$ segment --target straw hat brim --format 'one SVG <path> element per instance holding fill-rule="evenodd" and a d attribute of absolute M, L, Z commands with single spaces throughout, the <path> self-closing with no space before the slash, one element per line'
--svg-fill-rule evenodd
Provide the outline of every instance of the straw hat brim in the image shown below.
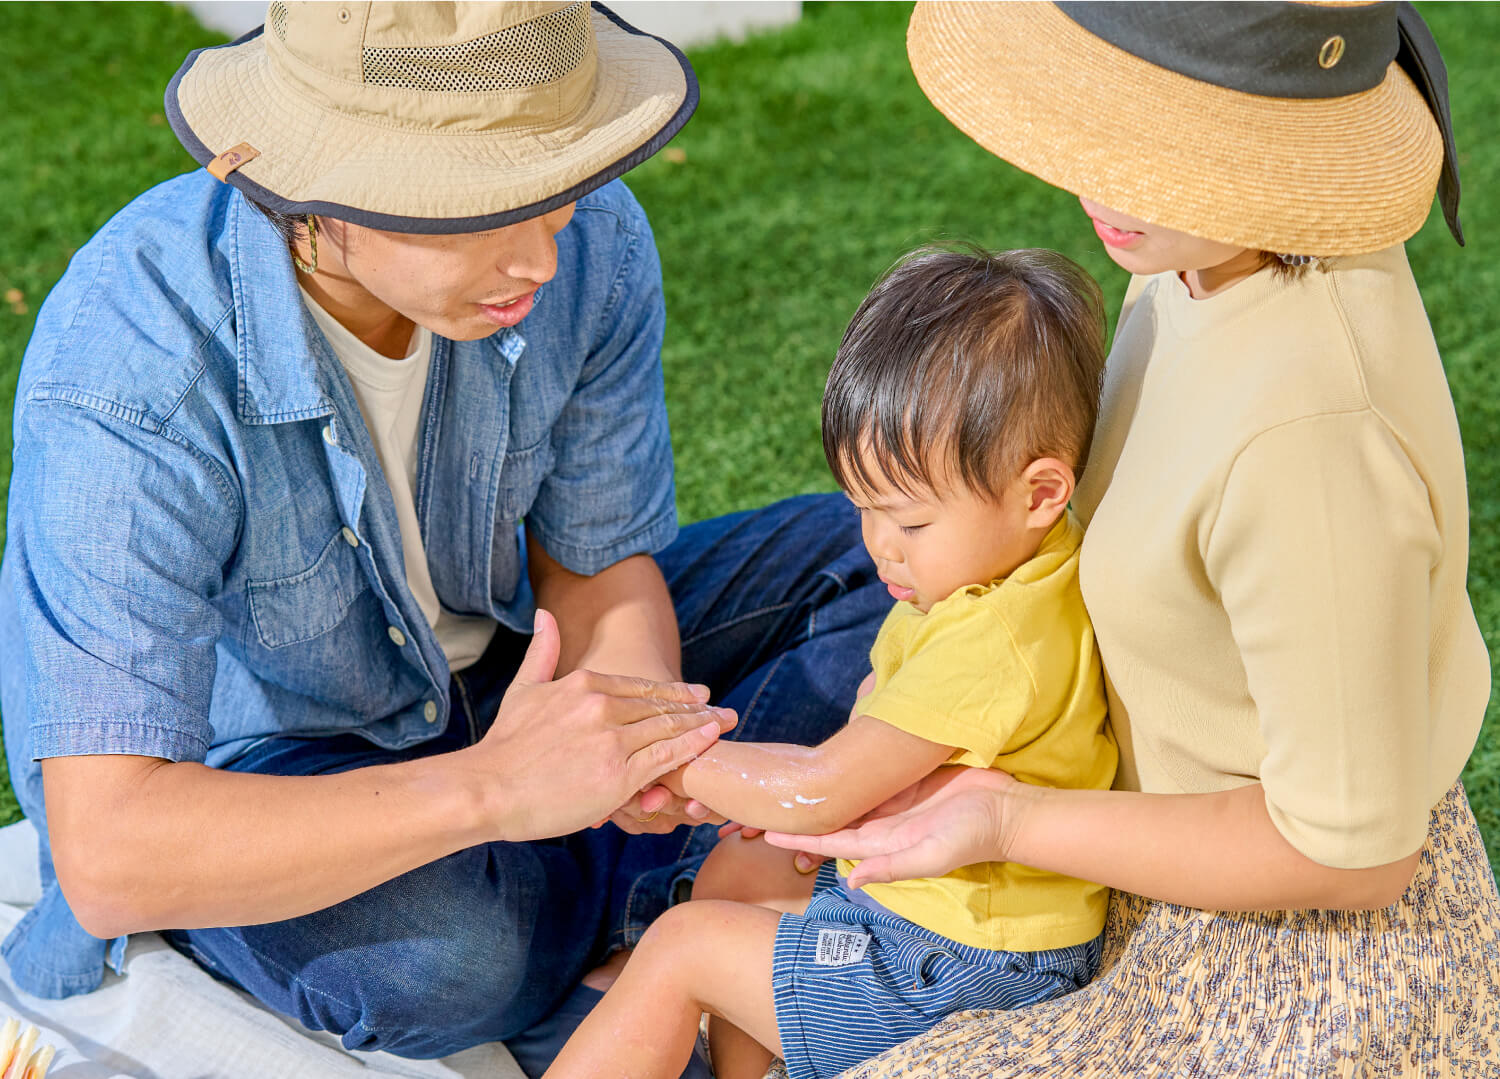
<path fill-rule="evenodd" d="M 228 176 L 227 181 L 270 209 L 293 214 L 318 213 L 378 229 L 418 233 L 480 232 L 539 215 L 573 201 L 654 155 L 688 121 L 698 102 L 698 85 L 686 57 L 668 42 L 637 30 L 596 4 L 590 12 L 596 39 L 598 71 L 591 96 L 565 123 L 544 130 L 422 131 L 362 118 L 316 104 L 295 93 L 276 78 L 266 54 L 262 28 L 233 43 L 192 52 L 166 90 L 166 112 L 173 129 L 194 159 L 205 166 L 222 152 L 245 141 L 261 153 Z"/>
<path fill-rule="evenodd" d="M 1150 64 L 1083 29 L 1050 3 L 922 3 L 915 7 L 907 36 L 911 66 L 924 93 L 953 123 L 987 150 L 1048 182 L 1137 219 L 1235 246 L 1310 255 L 1366 254 L 1406 240 L 1421 227 L 1430 209 L 1443 157 L 1442 137 L 1420 92 L 1394 62 L 1379 86 L 1361 93 L 1326 99 L 1271 98 L 1223 88 Z"/>

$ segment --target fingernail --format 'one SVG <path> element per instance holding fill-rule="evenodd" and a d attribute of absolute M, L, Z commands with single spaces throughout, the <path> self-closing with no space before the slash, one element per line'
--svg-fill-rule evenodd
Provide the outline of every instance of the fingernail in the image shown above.
<path fill-rule="evenodd" d="M 816 867 L 812 860 L 804 855 L 798 855 L 794 860 L 794 867 L 800 874 L 807 875 L 814 871 Z"/>
<path fill-rule="evenodd" d="M 711 694 L 709 686 L 701 684 L 691 684 L 688 688 L 697 699 L 703 702 L 707 702 Z"/>
<path fill-rule="evenodd" d="M 704 819 L 710 815 L 710 811 L 708 807 L 700 804 L 691 804 L 686 809 L 687 814 L 695 819 Z"/>
<path fill-rule="evenodd" d="M 719 724 L 712 721 L 701 726 L 698 731 L 710 737 L 717 738 L 721 731 Z"/>
<path fill-rule="evenodd" d="M 722 707 L 714 707 L 712 710 L 722 717 L 726 719 L 732 720 L 736 718 L 736 714 L 733 709 Z"/>

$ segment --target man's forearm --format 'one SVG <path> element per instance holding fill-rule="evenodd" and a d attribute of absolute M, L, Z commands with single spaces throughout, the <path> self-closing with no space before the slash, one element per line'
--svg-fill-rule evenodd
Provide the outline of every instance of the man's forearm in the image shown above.
<path fill-rule="evenodd" d="M 537 605 L 555 614 L 562 632 L 562 646 L 558 674 L 578 669 L 672 681 L 681 678 L 680 643 L 674 609 L 664 580 L 654 560 L 645 555 L 632 556 L 592 576 L 576 575 L 555 561 L 528 532 L 528 564 Z"/>
<path fill-rule="evenodd" d="M 1019 785 L 1006 812 L 1013 838 L 1006 853 L 1009 860 L 1105 884 L 1150 897 L 1200 909 L 1263 910 L 1308 908 L 1369 909 L 1394 902 L 1411 878 L 1418 854 L 1384 866 L 1353 870 L 1328 868 L 1307 858 L 1288 843 L 1269 818 L 1261 786 L 1252 785 L 1213 794 L 1161 795 L 1111 791 L 1056 790 Z"/>
<path fill-rule="evenodd" d="M 58 876 L 70 905 L 87 931 L 104 938 L 151 929 L 253 924 L 286 919 L 325 908 L 443 856 L 499 835 L 489 834 L 494 814 L 484 805 L 485 785 L 467 774 L 461 753 L 314 777 L 280 777 L 224 772 L 201 765 L 127 756 L 58 758 L 43 761 Z M 71 782 L 88 768 L 92 773 L 85 781 Z"/>

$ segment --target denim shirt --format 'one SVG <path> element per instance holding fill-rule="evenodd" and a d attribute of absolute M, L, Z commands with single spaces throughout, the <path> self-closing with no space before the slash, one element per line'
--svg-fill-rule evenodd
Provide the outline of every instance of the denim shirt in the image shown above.
<path fill-rule="evenodd" d="M 434 737 L 449 717 L 449 672 L 444 655 L 407 585 L 393 501 L 345 373 L 303 306 L 284 241 L 239 193 L 199 169 L 137 197 L 80 250 L 42 308 L 18 381 L 7 543 L 0 571 L 0 697 L 9 770 L 22 808 L 38 828 L 44 896 L 3 944 L 16 983 L 33 994 L 57 998 L 97 987 L 107 955 L 118 968 L 125 938 L 106 943 L 85 933 L 60 895 L 48 848 L 39 758 L 84 754 L 129 754 L 221 765 L 266 736 L 358 733 L 381 747 L 402 748 Z M 590 575 L 630 555 L 658 551 L 676 536 L 671 454 L 659 356 L 664 323 L 659 261 L 644 213 L 618 180 L 585 197 L 558 238 L 558 268 L 523 324 L 472 343 L 435 338 L 421 421 L 415 504 L 437 594 L 444 607 L 529 633 L 534 611 L 517 527 L 522 519 L 562 566 Z"/>

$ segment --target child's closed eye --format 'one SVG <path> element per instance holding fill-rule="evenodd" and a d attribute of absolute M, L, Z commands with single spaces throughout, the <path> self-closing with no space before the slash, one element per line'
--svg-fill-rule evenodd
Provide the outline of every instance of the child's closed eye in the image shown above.
<path fill-rule="evenodd" d="M 927 523 L 918 524 L 900 525 L 899 527 L 901 532 L 906 535 L 912 535 L 927 527 Z"/>

